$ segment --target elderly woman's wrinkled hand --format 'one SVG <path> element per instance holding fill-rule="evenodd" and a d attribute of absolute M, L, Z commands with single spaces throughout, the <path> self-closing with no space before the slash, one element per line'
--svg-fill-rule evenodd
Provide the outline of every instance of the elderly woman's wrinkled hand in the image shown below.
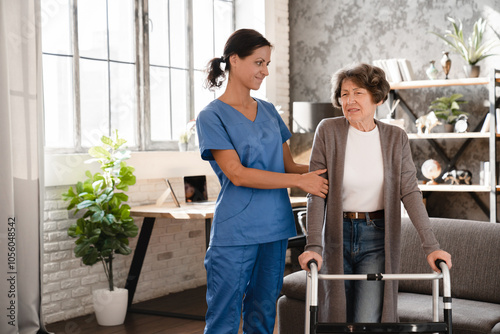
<path fill-rule="evenodd" d="M 440 259 L 446 262 L 447 265 L 450 270 L 452 267 L 451 255 L 447 252 L 443 250 L 437 250 L 427 255 L 427 260 L 432 269 L 437 272 L 441 272 L 441 270 L 435 264 L 436 260 Z"/>
<path fill-rule="evenodd" d="M 300 265 L 303 270 L 310 271 L 309 267 L 308 266 L 309 261 L 315 259 L 318 265 L 318 271 L 321 269 L 323 260 L 321 255 L 313 251 L 305 251 L 300 255 L 298 259 Z"/>

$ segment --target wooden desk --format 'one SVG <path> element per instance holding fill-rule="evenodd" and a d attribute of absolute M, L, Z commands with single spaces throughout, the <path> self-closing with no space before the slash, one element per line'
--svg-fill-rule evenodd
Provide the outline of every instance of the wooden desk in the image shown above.
<path fill-rule="evenodd" d="M 156 218 L 185 219 L 205 219 L 205 233 L 206 249 L 209 246 L 211 223 L 214 214 L 215 204 L 184 204 L 177 208 L 173 203 L 166 203 L 160 206 L 154 205 L 137 206 L 131 208 L 131 216 L 140 217 L 144 217 L 144 219 L 138 239 L 129 271 L 125 287 L 128 291 L 128 312 L 158 315 L 204 321 L 204 316 L 191 315 L 167 312 L 136 309 L 131 308 L 132 303 L 142 268 L 143 263 L 150 239 Z M 307 202 L 305 197 L 291 197 L 290 199 L 293 208 L 305 206 Z"/>

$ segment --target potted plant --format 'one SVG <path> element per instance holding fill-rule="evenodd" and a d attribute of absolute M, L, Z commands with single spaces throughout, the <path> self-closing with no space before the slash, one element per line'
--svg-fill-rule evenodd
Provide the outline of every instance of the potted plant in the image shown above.
<path fill-rule="evenodd" d="M 446 96 L 438 98 L 431 102 L 429 109 L 435 113 L 436 117 L 443 120 L 445 124 L 445 130 L 449 132 L 453 132 L 453 127 L 457 119 L 461 115 L 468 115 L 468 114 L 460 110 L 460 105 L 468 102 L 466 101 L 458 100 L 464 96 L 461 94 L 453 94 L 450 96 Z"/>
<path fill-rule="evenodd" d="M 125 193 L 129 186 L 135 184 L 134 168 L 126 165 L 125 160 L 130 158 L 130 151 L 124 148 L 125 140 L 118 137 L 118 132 L 116 131 L 114 140 L 105 136 L 101 137 L 102 145 L 90 148 L 88 152 L 93 157 L 85 163 L 99 162 L 102 172 L 93 173 L 86 171 L 87 180 L 77 183 L 75 188 L 71 187 L 63 195 L 63 199 L 70 202 L 67 208 L 68 211 L 74 210 L 74 214 L 80 212 L 84 214 L 68 229 L 68 235 L 73 238 L 77 238 L 74 253 L 86 265 L 92 266 L 98 262 L 102 263 L 108 282 L 108 289 L 93 290 L 94 308 L 98 323 L 102 325 L 117 325 L 124 322 L 128 299 L 128 290 L 116 288 L 114 284 L 113 273 L 113 261 L 116 254 L 129 255 L 132 251 L 129 245 L 129 238 L 134 237 L 138 234 L 138 228 L 130 214 L 130 206 L 124 203 L 129 199 Z M 114 312 L 118 310 L 118 314 L 108 315 L 108 311 Z"/>
<path fill-rule="evenodd" d="M 186 131 L 182 133 L 179 137 L 178 146 L 179 144 L 179 151 L 186 151 L 189 149 L 189 145 L 192 144 L 194 147 L 194 135 L 196 131 L 196 124 L 195 120 L 190 120 L 186 125 Z"/>
<path fill-rule="evenodd" d="M 466 61 L 467 65 L 463 66 L 468 77 L 479 77 L 480 68 L 477 63 L 487 57 L 497 55 L 497 54 L 491 52 L 493 48 L 499 46 L 499 42 L 495 40 L 488 42 L 483 42 L 483 37 L 486 26 L 486 21 L 480 18 L 474 23 L 472 34 L 466 39 L 463 33 L 463 26 L 460 20 L 458 26 L 454 18 L 448 17 L 448 21 L 450 21 L 453 30 L 446 30 L 444 35 L 433 32 L 433 33 L 440 38 Z"/>
<path fill-rule="evenodd" d="M 188 147 L 190 136 L 189 132 L 183 132 L 179 137 L 178 146 L 179 144 L 179 151 L 187 151 L 188 149 Z"/>

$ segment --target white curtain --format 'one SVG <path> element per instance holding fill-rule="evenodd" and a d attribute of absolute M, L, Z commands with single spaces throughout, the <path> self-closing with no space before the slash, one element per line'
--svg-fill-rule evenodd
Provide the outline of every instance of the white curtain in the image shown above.
<path fill-rule="evenodd" d="M 43 225 L 43 180 L 41 179 L 43 162 L 43 123 L 41 84 L 41 53 L 39 24 L 40 4 L 39 0 L 0 0 L 0 334 L 21 333 L 46 333 L 41 318 L 41 229 Z"/>

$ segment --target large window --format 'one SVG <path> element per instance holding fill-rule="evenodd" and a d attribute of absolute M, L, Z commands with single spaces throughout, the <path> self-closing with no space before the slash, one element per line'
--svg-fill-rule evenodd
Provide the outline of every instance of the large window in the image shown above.
<path fill-rule="evenodd" d="M 84 152 L 91 146 L 96 144 L 102 135 L 110 135 L 112 130 L 117 129 L 128 142 L 129 147 L 141 150 L 176 149 L 179 135 L 186 130 L 186 125 L 215 95 L 202 87 L 205 66 L 212 57 L 221 55 L 224 42 L 234 29 L 234 3 L 230 0 L 42 0 L 42 36 L 45 127 L 46 148 L 59 152 Z"/>

